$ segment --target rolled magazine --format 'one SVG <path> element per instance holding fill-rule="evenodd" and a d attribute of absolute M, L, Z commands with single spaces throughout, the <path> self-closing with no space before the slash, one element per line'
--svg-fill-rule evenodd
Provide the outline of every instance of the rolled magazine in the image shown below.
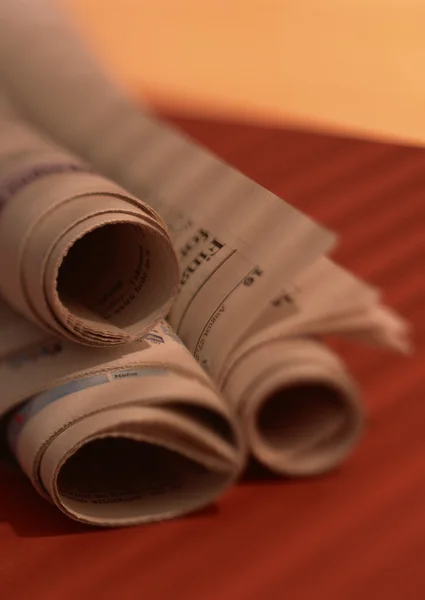
<path fill-rule="evenodd" d="M 327 333 L 403 351 L 408 351 L 408 325 L 379 302 L 379 294 L 325 257 L 334 244 L 334 236 L 316 223 L 146 111 L 139 109 L 100 69 L 66 19 L 49 0 L 40 0 L 36 10 L 24 0 L 4 0 L 0 10 L 3 17 L 0 60 L 2 81 L 24 114 L 53 137 L 136 195 L 145 198 L 164 218 L 178 253 L 181 275 L 177 297 L 167 319 L 205 370 L 214 378 L 229 403 L 237 409 L 252 452 L 265 464 L 281 474 L 307 475 L 325 471 L 343 460 L 356 443 L 362 430 L 362 408 L 357 387 L 343 363 L 322 341 Z M 21 49 L 24 42 L 36 48 L 29 57 L 22 57 Z M 91 101 L 82 101 L 81 89 Z"/>
<path fill-rule="evenodd" d="M 153 209 L 118 186 L 93 172 L 85 163 L 55 145 L 19 118 L 5 97 L 0 97 L 0 294 L 19 312 L 48 331 L 88 345 L 99 346 L 124 343 L 138 338 L 166 313 L 175 294 L 178 280 L 178 265 L 165 224 Z"/>
<path fill-rule="evenodd" d="M 50 337 L 24 320 L 4 304 L 0 304 L 0 379 L 2 384 L 0 415 L 4 417 L 9 445 L 19 464 L 39 493 L 56 504 L 64 513 L 76 520 L 102 526 L 128 525 L 175 517 L 202 507 L 215 499 L 237 479 L 245 465 L 246 451 L 243 437 L 235 417 L 210 380 L 167 324 L 162 321 L 139 342 L 117 348 L 95 350 Z"/>

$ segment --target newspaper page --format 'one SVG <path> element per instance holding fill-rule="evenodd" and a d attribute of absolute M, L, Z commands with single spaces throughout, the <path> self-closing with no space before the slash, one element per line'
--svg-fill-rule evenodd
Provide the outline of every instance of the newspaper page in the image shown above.
<path fill-rule="evenodd" d="M 123 191 L 119 186 L 97 175 L 79 159 L 56 147 L 19 118 L 6 98 L 0 97 L 0 293 L 19 312 L 51 333 L 59 334 L 84 344 L 96 346 L 124 343 L 138 338 L 167 312 L 177 287 L 178 279 L 178 263 L 164 222 L 149 206 Z"/>
<path fill-rule="evenodd" d="M 130 345 L 100 350 L 79 346 L 65 340 L 46 336 L 44 332 L 24 320 L 5 304 L 0 303 L 0 379 L 2 386 L 0 414 L 5 420 L 9 445 L 19 464 L 40 494 L 54 503 L 71 518 L 92 524 L 106 526 L 128 525 L 175 517 L 192 511 L 210 503 L 238 478 L 245 464 L 246 454 L 244 439 L 233 413 L 210 380 L 168 325 L 163 320 L 141 340 Z"/>
<path fill-rule="evenodd" d="M 263 462 L 280 473 L 305 475 L 327 470 L 345 458 L 358 439 L 363 424 L 358 390 L 342 362 L 320 341 L 327 332 L 403 351 L 408 349 L 408 326 L 380 304 L 378 294 L 325 257 L 333 243 L 333 235 L 164 123 L 130 102 L 99 68 L 59 11 L 43 0 L 50 10 L 26 11 L 22 17 L 23 0 L 6 0 L 0 10 L 9 28 L 0 39 L 3 81 L 23 112 L 56 139 L 135 194 L 146 199 L 164 217 L 178 252 L 181 274 L 177 298 L 167 318 L 201 365 L 211 374 L 242 421 L 252 452 Z M 19 53 L 23 43 L 30 43 L 38 50 L 24 61 Z M 90 105 L 81 101 L 80 89 L 85 89 L 92 99 Z M 28 89 L 37 88 L 29 101 Z"/>
<path fill-rule="evenodd" d="M 25 115 L 59 141 L 157 210 L 165 220 L 178 253 L 181 275 L 177 296 L 168 318 L 173 328 L 195 355 L 203 345 L 201 364 L 215 377 L 239 336 L 264 310 L 268 298 L 277 295 L 285 284 L 334 245 L 335 237 L 324 228 L 181 134 L 133 105 L 122 92 L 109 81 L 86 51 L 56 4 L 45 0 L 36 4 L 24 0 L 4 0 L 0 8 L 0 71 L 1 81 Z M 220 355 L 210 353 L 213 338 L 221 341 Z M 22 44 L 34 47 L 30 56 L 22 57 Z M 231 326 L 232 336 L 226 334 Z"/>

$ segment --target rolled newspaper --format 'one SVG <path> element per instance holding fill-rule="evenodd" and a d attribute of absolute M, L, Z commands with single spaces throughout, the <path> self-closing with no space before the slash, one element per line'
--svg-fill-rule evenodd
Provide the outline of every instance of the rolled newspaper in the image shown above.
<path fill-rule="evenodd" d="M 99 346 L 124 343 L 138 338 L 167 312 L 176 291 L 178 279 L 178 265 L 166 228 L 161 218 L 148 205 L 128 194 L 117 185 L 97 175 L 80 160 L 54 145 L 17 116 L 4 96 L 0 98 L 0 292 L 10 305 L 31 320 L 49 331 L 88 345 Z"/>
<path fill-rule="evenodd" d="M 277 473 L 308 475 L 329 469 L 344 459 L 357 441 L 364 421 L 356 387 L 342 362 L 319 340 L 327 332 L 405 351 L 407 326 L 395 315 L 379 305 L 377 293 L 325 258 L 334 236 L 296 210 L 131 102 L 103 73 L 58 8 L 48 0 L 39 0 L 37 11 L 28 0 L 3 0 L 1 7 L 0 61 L 3 81 L 26 115 L 52 136 L 137 195 L 146 198 L 164 217 L 178 252 L 181 274 L 177 298 L 167 319 L 195 357 L 217 382 L 230 403 L 237 409 L 253 453 Z M 30 56 L 23 56 L 21 50 L 25 42 L 35 48 Z M 84 102 L 80 92 L 83 88 L 90 95 L 91 103 Z"/>
<path fill-rule="evenodd" d="M 234 368 L 223 391 L 228 399 L 235 403 L 252 452 L 258 460 L 275 472 L 293 476 L 314 475 L 331 469 L 344 460 L 357 443 L 362 432 L 364 417 L 358 388 L 339 358 L 318 340 L 306 338 L 281 338 L 260 346 L 243 358 L 239 357 L 238 368 Z"/>
<path fill-rule="evenodd" d="M 246 454 L 244 442 L 233 414 L 207 376 L 168 326 L 163 321 L 140 341 L 125 347 L 97 350 L 83 347 L 45 335 L 2 304 L 0 308 L 0 379 L 2 386 L 0 413 L 5 419 L 9 444 L 18 462 L 40 494 L 53 502 L 71 518 L 92 524 L 105 526 L 128 525 L 175 517 L 195 510 L 211 502 L 236 480 L 244 467 Z"/>
<path fill-rule="evenodd" d="M 228 165 L 178 131 L 141 109 L 103 73 L 55 2 L 48 0 L 3 0 L 0 6 L 0 75 L 2 84 L 26 116 L 55 139 L 137 196 L 143 198 L 160 213 L 169 227 L 171 236 L 177 250 L 181 273 L 179 289 L 168 320 L 190 349 L 195 348 L 200 333 L 213 317 L 223 340 L 222 353 L 226 353 L 228 340 L 225 331 L 231 323 L 234 338 L 238 336 L 262 313 L 268 298 L 279 293 L 282 286 L 334 245 L 335 236 L 308 217 Z M 214 317 L 224 301 L 226 305 L 226 319 Z M 21 50 L 24 43 L 34 50 L 23 58 Z M 211 359 L 207 369 L 215 374 Z"/>
<path fill-rule="evenodd" d="M 341 463 L 354 448 L 363 430 L 364 411 L 359 390 L 341 359 L 324 344 L 321 338 L 325 335 L 337 335 L 348 338 L 357 337 L 358 341 L 392 349 L 407 354 L 410 350 L 409 325 L 390 311 L 378 304 L 379 297 L 376 291 L 324 256 L 303 273 L 277 297 L 272 299 L 268 309 L 246 334 L 222 364 L 218 382 L 223 393 L 239 414 L 251 451 L 258 460 L 275 472 L 287 475 L 312 475 L 326 471 Z"/>

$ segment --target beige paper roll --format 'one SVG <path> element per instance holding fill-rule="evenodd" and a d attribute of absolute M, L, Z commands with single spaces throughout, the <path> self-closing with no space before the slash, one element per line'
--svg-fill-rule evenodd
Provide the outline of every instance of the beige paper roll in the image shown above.
<path fill-rule="evenodd" d="M 94 525 L 111 526 L 130 525 L 179 516 L 209 504 L 224 492 L 238 477 L 244 465 L 245 456 L 244 443 L 235 421 L 218 398 L 218 394 L 206 385 L 189 377 L 159 367 L 109 371 L 71 381 L 34 397 L 12 416 L 9 428 L 10 445 L 20 465 L 40 494 L 53 502 L 71 518 Z M 70 395 L 54 398 L 69 389 L 75 389 Z"/>
<path fill-rule="evenodd" d="M 175 517 L 195 510 L 215 500 L 238 478 L 246 462 L 246 446 L 237 420 L 208 377 L 168 326 L 163 321 L 142 340 L 128 346 L 100 349 L 79 346 L 56 338 L 46 338 L 43 332 L 22 319 L 0 302 L 0 380 L 3 386 L 0 401 L 0 417 L 7 419 L 6 430 L 12 452 L 38 492 L 71 518 L 94 525 L 121 526 Z"/>
<path fill-rule="evenodd" d="M 290 338 L 275 341 L 253 348 L 251 352 L 241 357 L 230 371 L 222 387 L 222 391 L 236 409 L 245 430 L 250 450 L 257 459 L 273 471 L 283 475 L 300 476 L 315 475 L 332 469 L 346 458 L 356 445 L 363 430 L 363 411 L 357 387 L 340 359 L 322 343 L 314 339 L 304 338 Z"/>
<path fill-rule="evenodd" d="M 165 225 L 155 211 L 114 184 L 93 173 L 80 161 L 52 144 L 18 118 L 4 97 L 0 104 L 0 121 L 2 129 L 0 144 L 0 294 L 19 312 L 48 331 L 88 345 L 98 346 L 124 343 L 138 338 L 167 312 L 176 291 L 178 276 L 178 265 Z"/>

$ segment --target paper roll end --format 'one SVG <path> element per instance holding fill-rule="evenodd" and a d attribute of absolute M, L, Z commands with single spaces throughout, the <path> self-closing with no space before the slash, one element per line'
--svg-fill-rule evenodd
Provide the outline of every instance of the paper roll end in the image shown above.
<path fill-rule="evenodd" d="M 224 473 L 212 471 L 179 453 L 159 445 L 138 441 L 128 437 L 110 435 L 90 441 L 83 445 L 64 462 L 57 475 L 55 483 L 55 503 L 69 516 L 75 520 L 98 526 L 125 526 L 157 521 L 174 517 L 202 508 L 223 486 Z"/>
<path fill-rule="evenodd" d="M 161 234 L 159 230 L 129 217 L 112 215 L 108 221 L 98 223 L 96 227 L 88 230 L 66 248 L 56 265 L 56 288 L 52 292 L 51 304 L 57 319 L 63 323 L 81 343 L 92 345 L 113 345 L 127 343 L 142 336 L 149 327 L 159 320 L 170 304 L 176 287 L 178 270 L 173 250 L 167 237 Z"/>
<path fill-rule="evenodd" d="M 327 472 L 342 462 L 353 449 L 360 437 L 363 430 L 363 416 L 357 400 L 354 388 L 336 385 L 324 380 L 294 383 L 276 390 L 262 403 L 256 415 L 255 423 L 248 427 L 257 440 L 251 445 L 257 458 L 271 470 L 283 475 L 294 476 L 310 476 Z"/>

